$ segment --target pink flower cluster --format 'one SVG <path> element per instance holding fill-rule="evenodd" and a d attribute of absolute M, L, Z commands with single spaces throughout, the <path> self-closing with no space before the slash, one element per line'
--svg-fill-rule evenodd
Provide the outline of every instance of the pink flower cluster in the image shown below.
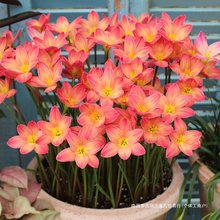
<path fill-rule="evenodd" d="M 201 133 L 195 130 L 188 130 L 183 119 L 193 116 L 194 112 L 191 107 L 194 103 L 205 99 L 202 77 L 220 79 L 220 69 L 216 67 L 220 59 L 220 41 L 208 46 L 205 34 L 201 31 L 193 43 L 189 36 L 192 26 L 185 23 L 185 16 L 180 16 L 173 20 L 165 12 L 160 19 L 144 13 L 137 18 L 131 15 L 118 19 L 118 14 L 108 17 L 100 18 L 96 12 L 92 11 L 86 20 L 80 17 L 69 23 L 65 17 L 60 16 L 54 24 L 49 22 L 50 15 L 43 15 L 37 20 L 32 20 L 27 23 L 28 31 L 31 41 L 12 49 L 12 44 L 15 38 L 7 32 L 0 40 L 0 63 L 2 79 L 0 83 L 0 103 L 15 93 L 9 86 L 9 82 L 13 80 L 36 88 L 43 89 L 45 93 L 54 91 L 65 110 L 62 114 L 57 106 L 53 106 L 50 112 L 49 121 L 30 122 L 26 125 L 17 125 L 18 136 L 13 137 L 8 141 L 8 145 L 13 148 L 20 148 L 20 153 L 25 154 L 33 150 L 40 154 L 48 154 L 48 144 L 58 147 L 65 143 L 56 157 L 60 162 L 75 161 L 79 167 L 83 168 L 88 165 L 96 169 L 99 164 L 98 154 L 105 158 L 113 157 L 118 154 L 121 159 L 126 160 L 132 155 L 140 156 L 145 154 L 145 143 L 165 148 L 167 158 L 171 158 L 182 152 L 190 157 L 193 150 L 199 148 L 200 144 Z M 104 49 L 106 59 L 103 69 L 89 63 L 90 52 L 100 44 Z M 70 115 L 66 115 L 69 109 L 74 110 L 78 114 L 75 119 L 77 124 L 71 123 L 72 119 Z M 178 80 L 171 83 L 170 78 L 174 73 L 178 76 Z M 166 71 L 165 83 L 158 77 Z M 61 56 L 61 49 L 68 53 L 67 57 Z M 85 64 L 92 68 L 86 71 Z"/>

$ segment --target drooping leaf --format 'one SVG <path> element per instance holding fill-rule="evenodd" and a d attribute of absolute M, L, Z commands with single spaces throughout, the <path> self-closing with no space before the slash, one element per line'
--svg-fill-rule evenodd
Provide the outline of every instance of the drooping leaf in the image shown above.
<path fill-rule="evenodd" d="M 5 214 L 5 217 L 8 219 L 18 219 L 25 215 L 30 214 L 37 214 L 39 213 L 35 208 L 31 207 L 30 203 L 27 198 L 26 198 L 22 196 L 18 196 L 14 201 L 13 206 L 13 212 Z"/>
<path fill-rule="evenodd" d="M 39 193 L 41 189 L 41 185 L 35 182 L 33 182 L 29 181 L 28 184 L 28 185 L 27 189 L 20 189 L 20 195 L 26 197 L 30 202 L 31 203 L 35 202 L 35 200 L 36 200 Z"/>
<path fill-rule="evenodd" d="M 22 6 L 21 2 L 18 0 L 0 0 L 0 3 L 7 4 L 15 5 L 18 6 Z"/>
<path fill-rule="evenodd" d="M 34 202 L 33 206 L 37 211 L 50 210 L 55 210 L 51 203 L 49 201 L 41 199 L 37 199 L 35 203 Z"/>
<path fill-rule="evenodd" d="M 5 199 L 10 201 L 14 201 L 14 200 L 18 195 L 19 197 L 19 191 L 17 187 L 11 186 L 7 184 L 2 184 L 2 187 L 0 187 L 0 197 L 4 198 Z"/>
<path fill-rule="evenodd" d="M 25 20 L 32 17 L 37 16 L 41 14 L 40 12 L 35 12 L 30 11 L 21 13 L 18 14 L 13 16 L 7 17 L 9 18 L 1 19 L 0 22 L 0 28 L 3 27 L 14 24 L 15 23 Z"/>
<path fill-rule="evenodd" d="M 21 219 L 24 220 L 61 220 L 60 213 L 56 211 L 52 210 L 47 210 L 43 211 L 41 213 L 32 215 L 26 216 L 23 218 Z"/>
<path fill-rule="evenodd" d="M 15 187 L 22 188 L 27 188 L 28 182 L 28 178 L 26 172 L 21 168 L 17 166 L 11 166 L 3 168 L 0 172 L 0 181 L 1 181 Z"/>
<path fill-rule="evenodd" d="M 0 118 L 6 117 L 5 113 L 0 109 Z"/>

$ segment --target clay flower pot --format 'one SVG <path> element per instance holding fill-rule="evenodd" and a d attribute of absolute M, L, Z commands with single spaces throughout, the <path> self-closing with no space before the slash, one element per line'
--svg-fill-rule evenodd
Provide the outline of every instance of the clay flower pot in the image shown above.
<path fill-rule="evenodd" d="M 166 190 L 166 191 L 149 202 L 127 208 L 113 209 L 98 209 L 86 208 L 73 205 L 60 201 L 53 197 L 47 193 L 42 189 L 38 197 L 47 200 L 61 213 L 61 218 L 64 220 L 77 220 L 81 219 L 86 220 L 147 220 L 165 220 L 168 212 L 173 206 L 177 203 L 181 186 L 183 181 L 183 176 L 182 171 L 180 167 L 176 161 L 172 166 L 173 177 L 170 186 Z M 37 162 L 34 158 L 31 162 L 28 167 L 30 169 L 36 170 L 37 166 Z M 35 178 L 35 176 L 32 177 Z"/>
<path fill-rule="evenodd" d="M 198 172 L 199 185 L 200 197 L 200 202 L 203 206 L 202 207 L 202 212 L 203 216 L 207 215 L 211 210 L 211 207 L 208 207 L 208 190 L 205 186 L 211 179 L 215 174 L 203 163 L 200 160 L 200 158 L 198 154 L 196 153 L 194 153 L 192 157 L 189 158 L 191 166 L 194 162 L 198 161 L 200 165 Z M 212 207 L 215 211 L 216 210 L 220 209 L 220 184 L 219 182 L 216 186 L 216 189 L 214 193 L 214 199 L 212 203 Z"/>

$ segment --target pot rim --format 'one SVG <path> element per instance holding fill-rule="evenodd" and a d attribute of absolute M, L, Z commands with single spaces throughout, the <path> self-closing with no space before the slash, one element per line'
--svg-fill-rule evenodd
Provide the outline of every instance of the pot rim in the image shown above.
<path fill-rule="evenodd" d="M 203 185 L 205 185 L 213 178 L 215 174 L 210 170 L 208 166 L 201 161 L 200 158 L 199 154 L 197 152 L 193 152 L 193 154 L 190 158 L 189 156 L 190 165 L 192 166 L 196 161 L 200 166 L 198 172 L 198 177 L 200 181 L 201 181 Z M 220 183 L 217 183 L 216 186 L 216 192 L 220 193 Z"/>
<path fill-rule="evenodd" d="M 52 196 L 46 192 L 42 188 L 38 197 L 43 198 L 50 201 L 54 201 L 51 203 L 55 203 L 58 210 L 64 210 L 70 213 L 75 212 L 79 215 L 84 215 L 89 216 L 95 215 L 99 216 L 108 215 L 108 217 L 113 216 L 118 216 L 122 215 L 128 217 L 129 220 L 134 218 L 131 216 L 136 216 L 138 213 L 138 217 L 141 218 L 148 216 L 151 220 L 150 216 L 156 217 L 160 216 L 168 212 L 171 208 L 175 206 L 178 200 L 179 196 L 180 189 L 184 178 L 183 176 L 182 169 L 176 161 L 173 164 L 172 169 L 173 175 L 172 180 L 168 188 L 164 192 L 148 202 L 133 206 L 124 208 L 108 209 L 97 209 L 78 206 L 67 203 L 57 199 Z M 36 171 L 37 165 L 36 157 L 29 163 L 28 168 Z M 32 172 L 31 176 L 36 179 L 35 175 Z"/>

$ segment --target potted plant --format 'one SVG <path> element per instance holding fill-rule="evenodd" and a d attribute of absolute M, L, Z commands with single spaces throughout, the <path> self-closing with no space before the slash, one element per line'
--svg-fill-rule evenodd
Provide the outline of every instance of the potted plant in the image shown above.
<path fill-rule="evenodd" d="M 33 121 L 26 122 L 22 112 L 15 103 L 18 135 L 9 139 L 8 146 L 19 150 L 22 155 L 35 150 L 36 159 L 31 162 L 29 168 L 35 169 L 38 180 L 43 184 L 39 197 L 48 199 L 61 212 L 62 219 L 106 219 L 165 219 L 166 213 L 177 203 L 179 192 L 183 179 L 182 171 L 175 160 L 176 156 L 182 152 L 188 156 L 192 156 L 192 151 L 200 147 L 201 132 L 187 129 L 184 119 L 195 115 L 191 107 L 195 102 L 204 100 L 202 77 L 216 78 L 216 60 L 220 51 L 212 44 L 208 54 L 204 47 L 206 43 L 204 34 L 200 32 L 194 44 L 189 38 L 192 26 L 184 23 L 186 16 L 180 16 L 173 20 L 164 12 L 161 18 L 155 18 L 145 13 L 137 18 L 131 15 L 122 17 L 120 21 L 117 14 L 100 19 L 97 13 L 93 11 L 88 14 L 88 19 L 78 18 L 69 23 L 65 17 L 59 17 L 56 23 L 49 23 L 49 15 L 43 15 L 37 20 L 32 20 L 26 24 L 31 41 L 13 48 L 5 46 L 6 37 L 2 37 L 2 57 L 1 62 L 3 77 L 1 85 L 2 102 L 15 93 L 9 86 L 12 79 L 26 86 L 36 104 L 41 119 L 37 122 Z M 101 47 L 104 51 L 104 59 L 98 55 Z M 170 82 L 175 72 L 178 78 L 175 82 Z M 60 54 L 64 50 L 68 57 Z"/>
<path fill-rule="evenodd" d="M 60 215 L 48 201 L 37 198 L 39 193 L 41 189 L 41 185 L 35 181 L 34 182 L 30 172 L 28 176 L 28 173 L 21 168 L 17 166 L 9 166 L 11 167 L 6 167 L 0 170 L 0 219 L 3 220 L 9 219 L 32 220 L 60 220 Z"/>
<path fill-rule="evenodd" d="M 201 203 L 208 204 L 208 206 L 204 206 L 202 210 L 204 216 L 207 215 L 213 211 L 220 209 L 220 165 L 219 167 L 220 156 L 220 100 L 216 98 L 212 100 L 212 115 L 204 118 L 198 116 L 190 120 L 191 124 L 203 133 L 202 144 L 201 148 L 194 152 L 190 160 L 191 164 L 195 163 L 199 164 L 199 168 L 197 173 L 199 181 L 200 189 L 200 193 Z"/>

